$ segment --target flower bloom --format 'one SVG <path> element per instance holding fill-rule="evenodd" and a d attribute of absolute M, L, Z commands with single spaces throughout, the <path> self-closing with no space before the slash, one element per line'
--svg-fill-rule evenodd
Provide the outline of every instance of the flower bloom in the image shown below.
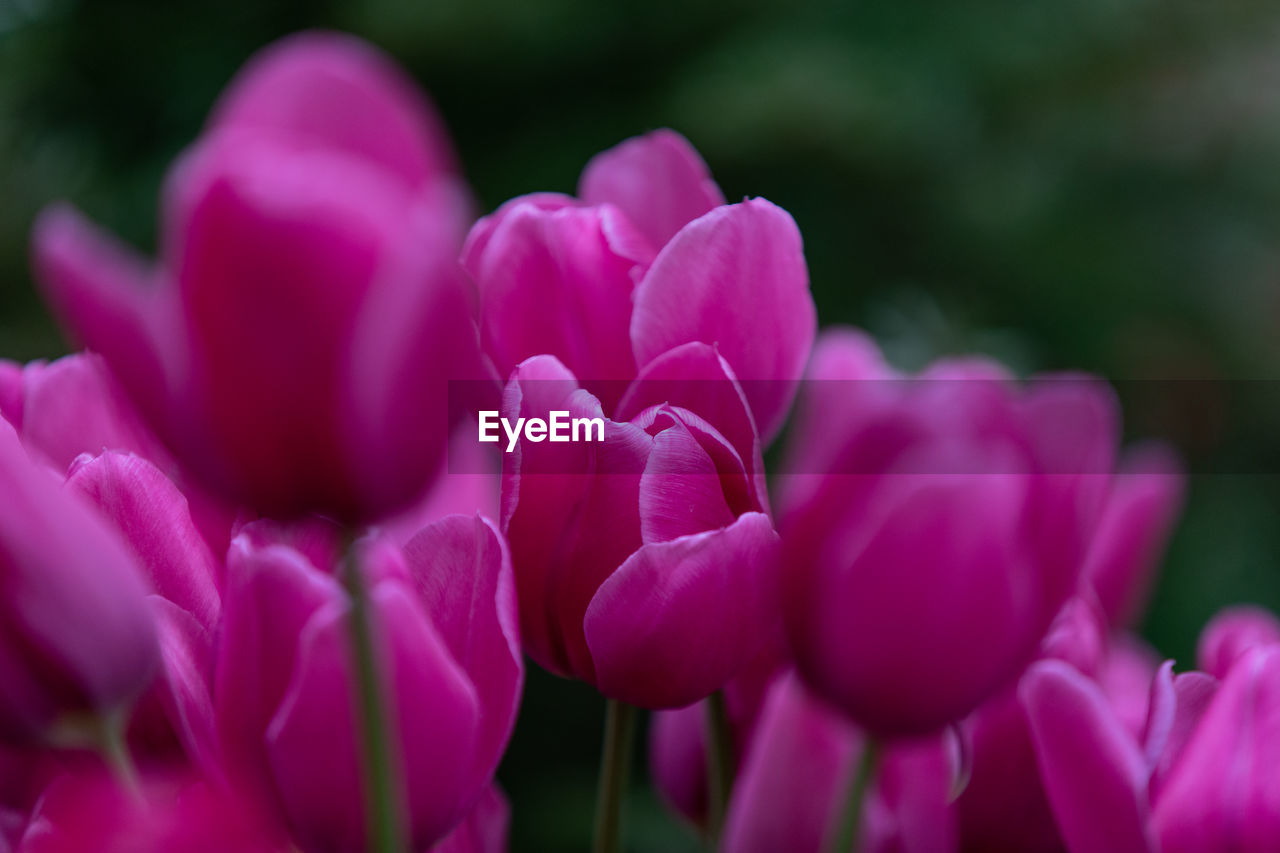
<path fill-rule="evenodd" d="M 230 553 L 214 679 L 215 713 L 229 778 L 273 806 L 300 845 L 309 850 L 357 851 L 366 843 L 360 743 L 348 622 L 351 603 L 333 575 L 324 535 L 255 521 L 237 536 Z M 512 729 L 523 679 L 510 560 L 503 538 L 480 517 L 449 516 L 424 528 L 401 548 L 381 540 L 365 541 L 359 549 L 370 588 L 368 604 L 387 707 L 386 727 L 401 796 L 398 805 L 416 849 L 424 849 L 448 834 L 475 806 L 488 787 Z"/>
<path fill-rule="evenodd" d="M 0 515 L 0 666 L 0 741 L 34 739 L 67 716 L 90 714 L 108 716 L 126 709 L 148 684 L 157 666 L 156 630 L 146 604 L 138 567 L 120 539 L 76 497 L 59 488 L 56 478 L 29 459 L 12 427 L 0 419 L 0 491 L 7 501 Z"/>
<path fill-rule="evenodd" d="M 604 442 L 551 444 L 522 438 L 503 477 L 503 527 L 511 543 L 519 593 L 522 634 L 529 655 L 551 671 L 589 681 L 607 696 L 652 709 L 686 706 L 720 688 L 749 661 L 777 625 L 778 539 L 768 512 L 758 440 L 747 404 L 724 359 L 711 348 L 696 342 L 674 351 L 627 390 L 613 419 L 605 419 Z M 568 410 L 571 417 L 604 417 L 600 401 L 579 386 L 573 374 L 554 357 L 540 355 L 517 366 L 504 394 L 504 416 L 512 419 Z"/>
<path fill-rule="evenodd" d="M 851 331 L 826 332 L 815 349 L 780 487 L 780 524 L 786 548 L 788 633 L 799 671 L 815 690 L 876 735 L 924 733 L 962 718 L 1012 680 L 1033 657 L 1048 625 L 1074 588 L 1112 468 L 1117 428 L 1114 401 L 1099 385 L 1076 378 L 1017 389 L 1002 368 L 982 361 L 939 362 L 914 380 L 901 379 L 886 366 L 869 340 Z"/>
<path fill-rule="evenodd" d="M 726 206 L 704 163 L 684 138 L 667 129 L 627 141 L 594 157 L 583 172 L 577 198 L 547 192 L 513 199 L 473 226 L 463 253 L 463 264 L 478 288 L 482 346 L 504 379 L 523 360 L 543 353 L 557 357 L 612 414 L 628 382 L 674 347 L 695 341 L 716 347 L 740 380 L 765 443 L 776 435 L 788 410 L 813 340 L 816 320 L 798 228 L 787 212 L 760 198 Z"/>
<path fill-rule="evenodd" d="M 455 261 L 467 210 L 451 152 L 430 106 L 386 57 L 352 38 L 310 32 L 287 39 L 257 55 L 223 95 L 203 135 L 170 172 L 164 195 L 160 258 L 154 266 L 144 263 L 65 205 L 49 208 L 34 227 L 35 271 L 64 326 L 107 360 L 151 426 L 187 468 L 236 501 L 277 517 L 319 511 L 347 521 L 363 521 L 401 507 L 421 495 L 438 464 L 449 428 L 446 381 L 481 376 L 465 283 Z"/>
<path fill-rule="evenodd" d="M 815 853 L 828 849 L 840 826 L 859 759 L 867 745 L 866 737 L 842 714 L 815 697 L 793 673 L 784 673 L 775 681 L 766 698 L 729 803 L 722 848 L 727 853 L 750 853 L 780 850 Z M 958 767 L 944 737 L 900 741 L 886 747 L 874 781 L 865 801 L 857 849 L 874 853 L 897 851 L 940 853 L 957 849 L 953 814 L 947 798 Z"/>

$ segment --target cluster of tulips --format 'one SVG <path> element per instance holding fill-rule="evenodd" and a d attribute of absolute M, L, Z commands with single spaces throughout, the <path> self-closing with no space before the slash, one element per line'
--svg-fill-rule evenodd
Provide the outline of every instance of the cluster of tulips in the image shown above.
<path fill-rule="evenodd" d="M 609 700 L 596 847 L 616 851 L 635 708 L 650 709 L 650 772 L 668 804 L 725 851 L 1062 851 L 1267 851 L 1280 849 L 1280 621 L 1257 608 L 1227 610 L 1204 630 L 1196 670 L 1178 673 L 1133 633 L 1180 505 L 1184 480 L 1170 451 L 1152 444 L 1120 452 L 1118 407 L 1105 383 L 1076 374 L 1019 381 L 989 359 L 948 359 L 909 377 L 890 368 L 866 334 L 817 326 L 799 230 L 789 214 L 762 198 L 728 204 L 697 153 L 674 131 L 654 131 L 599 154 L 585 166 L 576 195 L 521 195 L 479 220 L 443 128 L 426 99 L 384 55 L 347 36 L 308 32 L 255 56 L 218 101 L 204 131 L 171 170 L 161 199 L 158 260 L 144 261 L 64 205 L 48 208 L 32 229 L 33 269 L 54 312 L 85 351 L 48 363 L 0 365 L 0 851 L 505 851 L 511 805 L 493 780 L 518 714 L 526 655 L 546 670 L 590 683 Z M 480 443 L 469 412 L 488 406 L 515 420 L 563 412 L 604 420 L 603 441 L 551 443 L 524 434 L 509 454 Z M 780 463 L 767 479 L 762 458 L 791 415 Z"/>

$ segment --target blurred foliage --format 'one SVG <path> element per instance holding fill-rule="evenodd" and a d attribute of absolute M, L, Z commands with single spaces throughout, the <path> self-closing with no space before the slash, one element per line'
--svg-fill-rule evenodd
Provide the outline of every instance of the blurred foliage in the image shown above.
<path fill-rule="evenodd" d="M 1265 0 L 1085 0 L 1063 5 L 1009 0 L 824 1 L 566 0 L 368 0 L 358 3 L 245 0 L 0 0 L 0 355 L 22 359 L 57 355 L 63 347 L 33 290 L 26 263 L 26 231 L 40 206 L 64 196 L 142 248 L 155 245 L 155 197 L 168 162 L 193 138 L 217 92 L 253 50 L 288 31 L 317 26 L 350 29 L 387 49 L 429 89 L 447 119 L 485 210 L 522 191 L 572 188 L 588 156 L 627 136 L 658 126 L 677 127 L 701 150 L 730 198 L 762 194 L 793 212 L 804 234 L 821 319 L 867 326 L 901 366 L 914 367 L 941 353 L 975 351 L 997 355 L 1021 371 L 1080 367 L 1120 380 L 1162 378 L 1160 404 L 1129 407 L 1129 434 L 1168 436 L 1180 442 L 1197 474 L 1145 631 L 1161 650 L 1189 664 L 1198 627 L 1219 605 L 1243 599 L 1280 606 L 1279 385 L 1271 381 L 1280 359 L 1280 10 Z M 533 672 L 517 734 L 501 776 L 515 803 L 515 850 L 583 848 L 589 828 L 600 706 L 589 690 Z M 630 816 L 634 849 L 673 850 L 696 846 L 692 835 L 665 819 L 651 794 L 640 793 Z M 1119 383 L 1122 397 L 1142 396 L 1143 383 Z M 1214 417 L 1223 396 L 1231 397 L 1230 417 Z"/>

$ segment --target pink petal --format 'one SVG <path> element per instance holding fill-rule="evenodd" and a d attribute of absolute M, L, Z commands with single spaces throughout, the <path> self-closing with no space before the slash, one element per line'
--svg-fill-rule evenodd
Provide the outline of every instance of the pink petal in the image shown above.
<path fill-rule="evenodd" d="M 245 536 L 233 541 L 228 559 L 227 579 L 214 680 L 214 693 L 218 730 L 232 777 L 248 785 L 253 795 L 268 796 L 258 789 L 270 778 L 263 737 L 283 698 L 295 668 L 298 637 L 307 621 L 322 607 L 344 601 L 344 594 L 333 578 L 315 570 L 299 552 L 283 546 L 255 547 Z"/>
<path fill-rule="evenodd" d="M 475 226 L 487 232 L 482 240 L 475 237 L 464 256 L 465 267 L 479 290 L 482 344 L 503 379 L 523 360 L 543 353 L 558 357 L 611 412 L 627 381 L 635 376 L 636 364 L 627 335 L 632 311 L 633 269 L 650 257 L 627 247 L 635 238 L 618 238 L 631 227 L 611 208 L 560 207 L 551 211 L 533 201 L 508 206 Z"/>
<path fill-rule="evenodd" d="M 728 527 L 735 521 L 735 515 L 727 505 L 719 474 L 711 458 L 686 427 L 677 420 L 667 418 L 670 425 L 655 436 L 640 484 L 639 502 L 642 540 L 646 544 L 671 541 L 680 537 Z"/>
<path fill-rule="evenodd" d="M 1280 714 L 1280 649 L 1274 646 L 1255 648 L 1236 661 L 1195 728 L 1167 777 L 1156 804 L 1153 825 L 1165 853 L 1198 853 L 1215 849 L 1259 853 L 1275 847 L 1275 839 L 1280 836 L 1280 787 L 1274 774 L 1280 763 Z"/>
<path fill-rule="evenodd" d="M 711 425 L 729 442 L 750 476 L 756 509 L 768 509 L 761 444 L 750 409 L 742 390 L 728 364 L 714 348 L 698 342 L 692 342 L 667 351 L 646 365 L 638 377 L 628 388 L 618 406 L 616 419 L 631 421 L 648 407 L 667 403 L 695 413 Z"/>
<path fill-rule="evenodd" d="M 1133 624 L 1145 608 L 1156 568 L 1183 502 L 1185 480 L 1176 456 L 1165 447 L 1155 446 L 1129 453 L 1114 479 L 1097 531 L 1090 546 L 1082 574 L 1094 588 L 1102 604 L 1115 624 Z"/>
<path fill-rule="evenodd" d="M 4 359 L 0 359 L 0 418 L 7 420 L 16 431 L 21 432 L 23 424 L 24 393 L 23 388 L 23 365 Z"/>
<path fill-rule="evenodd" d="M 368 43 L 344 34 L 312 31 L 284 38 L 253 56 L 222 95 L 210 121 L 211 126 L 286 135 L 311 146 L 329 148 L 366 159 L 414 186 L 456 169 L 456 159 L 440 118 L 415 83 L 384 54 Z"/>
<path fill-rule="evenodd" d="M 153 596 L 149 599 L 156 616 L 159 629 L 162 663 L 162 684 L 160 698 L 170 725 L 177 736 L 189 760 L 204 773 L 215 779 L 221 776 L 220 758 L 211 688 L 214 649 L 213 634 L 193 618 L 191 614 L 164 598 Z"/>
<path fill-rule="evenodd" d="M 819 853 L 827 848 L 826 839 L 836 826 L 855 762 L 864 742 L 852 724 L 809 694 L 793 674 L 779 679 L 771 689 L 733 791 L 726 822 L 723 844 L 726 853 L 749 853 L 786 850 L 796 853 Z"/>
<path fill-rule="evenodd" d="M 422 529 L 402 549 L 414 589 L 438 633 L 477 691 L 479 706 L 478 750 L 469 782 L 458 782 L 460 789 L 476 793 L 491 778 L 513 730 L 523 682 L 523 659 L 520 647 L 514 576 L 505 540 L 488 520 L 478 517 L 451 516 Z"/>
<path fill-rule="evenodd" d="M 95 506 L 124 536 L 147 575 L 153 590 L 190 614 L 207 630 L 212 631 L 217 625 L 221 603 L 217 584 L 218 568 L 201 534 L 195 527 L 185 498 L 169 479 L 144 458 L 110 451 L 94 459 L 82 456 L 68 476 L 67 488 Z"/>
<path fill-rule="evenodd" d="M 507 853 L 511 806 L 497 784 L 487 788 L 467 818 L 443 840 L 431 848 L 430 853 Z"/>
<path fill-rule="evenodd" d="M 649 769 L 655 787 L 666 803 L 678 813 L 699 826 L 705 819 L 707 806 L 707 763 L 705 731 L 708 709 L 704 701 L 683 708 L 654 712 L 650 719 L 648 754 Z"/>
<path fill-rule="evenodd" d="M 391 706 L 389 725 L 391 753 L 399 765 L 414 848 L 418 850 L 442 838 L 463 816 L 464 793 L 458 787 L 471 771 L 477 736 L 478 704 L 474 690 L 409 592 L 396 582 L 383 582 L 371 594 L 380 659 L 385 667 L 382 677 Z M 330 606 L 318 612 L 301 635 L 294 677 L 266 736 L 274 779 L 296 834 L 308 849 L 342 851 L 363 850 L 366 837 L 361 783 L 362 773 L 346 607 Z"/>
<path fill-rule="evenodd" d="M 639 481 L 652 439 L 633 425 L 608 422 L 603 443 L 532 443 L 522 440 L 514 453 L 506 455 L 503 485 L 503 527 L 510 543 L 519 599 L 523 641 L 531 657 L 547 669 L 594 681 L 595 671 L 583 631 L 583 615 L 601 583 L 641 545 L 639 514 Z M 521 364 L 508 384 L 502 412 L 505 417 L 544 416 L 552 409 L 570 410 L 572 416 L 600 417 L 599 403 L 578 389 L 573 376 L 553 357 L 539 357 Z"/>
<path fill-rule="evenodd" d="M 1197 648 L 1197 660 L 1199 668 L 1220 679 L 1225 677 L 1235 662 L 1252 648 L 1280 643 L 1280 620 L 1267 609 L 1252 605 L 1239 605 L 1223 609 L 1212 618 L 1202 631 Z"/>
<path fill-rule="evenodd" d="M 586 611 L 584 623 L 586 639 L 597 672 L 597 686 L 605 695 L 647 708 L 672 708 L 691 704 L 725 685 L 753 656 L 778 619 L 779 539 L 766 515 L 748 512 L 727 528 L 642 547 L 602 584 Z"/>
<path fill-rule="evenodd" d="M 671 348 L 697 340 L 717 348 L 740 381 L 766 445 L 777 434 L 789 408 L 815 336 L 816 318 L 798 229 L 788 213 L 761 198 L 718 208 L 685 226 L 664 248 L 636 289 L 629 335 L 640 369 Z"/>
<path fill-rule="evenodd" d="M 1096 685 L 1070 666 L 1057 660 L 1034 664 L 1022 681 L 1018 692 L 1026 710 L 1044 784 L 1060 830 L 1070 853 L 1145 853 L 1156 850 L 1147 829 L 1146 765 L 1134 739 L 1125 732 Z"/>
<path fill-rule="evenodd" d="M 154 624 L 145 602 L 140 571 L 123 541 L 88 506 L 59 488 L 47 470 L 32 463 L 9 424 L 0 420 L 0 494 L 5 495 L 6 507 L 0 514 L 0 679 L 6 687 L 0 696 L 0 736 L 30 735 L 57 710 L 112 712 L 130 703 L 149 682 L 159 660 Z"/>
<path fill-rule="evenodd" d="M 593 157 L 582 173 L 578 193 L 585 203 L 594 205 L 610 203 L 621 209 L 657 250 L 665 245 L 683 226 L 724 203 L 723 195 L 711 176 L 705 163 L 686 139 L 675 131 L 662 129 L 626 141 Z"/>
<path fill-rule="evenodd" d="M 1142 743 L 1151 778 L 1149 785 L 1150 795 L 1154 801 L 1158 797 L 1168 773 L 1176 762 L 1218 687 L 1217 679 L 1198 672 L 1183 673 L 1175 677 L 1172 670 L 1173 661 L 1165 661 L 1152 682 L 1148 716 L 1142 737 Z"/>
<path fill-rule="evenodd" d="M 168 378 L 182 375 L 181 355 L 161 330 L 175 318 L 169 296 L 153 284 L 154 277 L 142 260 L 71 208 L 60 204 L 44 209 L 32 229 L 32 248 L 34 273 L 49 304 L 65 329 L 76 339 L 105 358 L 137 406 L 161 433 L 171 406 Z"/>

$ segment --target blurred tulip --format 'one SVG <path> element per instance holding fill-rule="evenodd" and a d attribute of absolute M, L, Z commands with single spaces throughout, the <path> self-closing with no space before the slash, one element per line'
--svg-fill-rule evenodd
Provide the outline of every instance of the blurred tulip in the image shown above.
<path fill-rule="evenodd" d="M 1104 386 L 1080 377 L 1060 377 L 1018 389 L 999 366 L 978 360 L 938 363 L 913 380 L 900 377 L 884 364 L 873 343 L 855 331 L 825 332 L 815 349 L 779 485 L 780 523 L 786 551 L 788 629 L 799 672 L 818 692 L 876 735 L 924 733 L 958 720 L 1012 681 L 1033 656 L 1050 622 L 1072 591 L 1105 494 L 1117 439 L 1116 405 Z"/>
<path fill-rule="evenodd" d="M 386 688 L 389 738 L 403 800 L 398 811 L 406 818 L 415 849 L 423 849 L 446 835 L 473 809 L 486 790 L 512 729 L 524 673 L 516 636 L 515 596 L 508 553 L 502 537 L 484 519 L 452 516 L 424 528 L 401 549 L 386 542 L 364 542 L 361 559 L 370 586 L 369 601 L 376 650 Z M 317 567 L 289 544 L 271 544 L 272 533 L 247 527 L 232 545 L 215 680 L 215 706 L 230 777 L 275 807 L 306 850 L 358 851 L 366 844 L 361 749 L 357 736 L 354 678 L 347 626 L 350 603 L 327 566 Z"/>
<path fill-rule="evenodd" d="M 793 673 L 777 678 L 768 694 L 730 802 L 723 844 L 726 853 L 786 850 L 798 853 L 818 853 L 828 849 L 844 813 L 857 762 L 868 741 L 843 715 L 811 694 Z M 887 748 L 866 801 L 856 849 L 868 853 L 943 853 L 957 849 L 953 814 L 948 804 L 948 793 L 956 768 L 942 737 L 895 743 Z"/>
<path fill-rule="evenodd" d="M 1239 605 L 1221 610 L 1210 620 L 1201 633 L 1197 648 L 1197 662 L 1200 669 L 1218 678 L 1225 678 L 1235 661 L 1252 648 L 1280 643 L 1280 619 L 1264 608 L 1251 605 Z"/>
<path fill-rule="evenodd" d="M 626 383 L 669 350 L 694 341 L 714 346 L 738 376 L 766 444 L 777 434 L 789 408 L 814 336 L 816 319 L 799 232 L 789 214 L 761 198 L 727 206 L 702 161 L 683 136 L 661 129 L 597 155 L 583 172 L 578 198 L 546 193 L 515 198 L 474 225 L 463 253 L 463 264 L 477 286 L 480 299 L 482 345 L 503 378 L 527 358 L 542 354 L 555 355 L 612 414 Z"/>
<path fill-rule="evenodd" d="M 1113 625 L 1130 626 L 1137 621 L 1145 610 L 1157 567 L 1183 502 L 1185 478 L 1178 460 L 1171 450 L 1161 445 L 1139 446 L 1127 452 L 1114 479 L 1085 562 L 1083 577 L 1091 584 Z"/>
<path fill-rule="evenodd" d="M 167 853 L 178 851 L 185 853 L 288 853 L 292 848 L 285 837 L 273 830 L 253 803 L 194 778 L 176 774 L 148 776 L 136 792 L 99 771 L 62 776 L 48 788 L 17 849 L 24 853 Z"/>
<path fill-rule="evenodd" d="M 510 539 L 519 592 L 522 633 L 529 654 L 545 668 L 590 682 L 610 698 L 649 708 L 680 707 L 701 699 L 728 682 L 763 645 L 777 625 L 778 541 L 768 512 L 755 429 L 731 370 L 710 348 L 696 343 L 678 352 L 685 376 L 701 389 L 701 405 L 686 409 L 675 386 L 653 374 L 630 387 L 619 405 L 622 420 L 606 420 L 599 401 L 580 387 L 572 373 L 551 355 L 532 358 L 515 369 L 504 396 L 504 417 L 547 417 L 552 410 L 604 420 L 603 442 L 551 443 L 522 439 L 503 480 L 503 527 Z"/>
<path fill-rule="evenodd" d="M 223 96 L 205 133 L 171 171 L 164 197 L 160 262 L 151 268 L 65 206 L 51 207 L 38 220 L 33 237 L 35 271 L 62 322 L 79 339 L 106 358 L 148 422 L 187 467 L 230 498 L 273 516 L 321 512 L 349 522 L 378 517 L 420 497 L 439 461 L 450 426 L 446 390 L 448 379 L 483 377 L 464 281 L 455 259 L 467 216 L 464 196 L 447 143 L 429 105 L 390 61 L 363 42 L 335 34 L 307 33 L 286 39 L 255 57 Z"/>
<path fill-rule="evenodd" d="M 59 489 L 55 477 L 29 459 L 11 426 L 0 420 L 0 492 L 7 498 L 0 525 L 0 740 L 32 739 L 68 716 L 91 714 L 107 717 L 126 709 L 149 682 L 157 663 L 156 629 L 146 606 L 138 567 L 119 538 L 79 499 Z"/>
<path fill-rule="evenodd" d="M 506 853 L 508 846 L 508 834 L 510 819 L 510 806 L 504 794 L 496 785 L 491 785 L 482 795 L 468 817 L 443 840 L 431 848 L 431 853 Z"/>
<path fill-rule="evenodd" d="M 1276 778 L 1276 767 L 1280 765 L 1280 647 L 1274 644 L 1253 648 L 1233 663 L 1211 703 L 1188 737 L 1180 758 L 1170 771 L 1154 809 L 1152 824 L 1162 853 L 1209 853 L 1213 851 L 1273 851 L 1280 836 L 1280 782 Z"/>

